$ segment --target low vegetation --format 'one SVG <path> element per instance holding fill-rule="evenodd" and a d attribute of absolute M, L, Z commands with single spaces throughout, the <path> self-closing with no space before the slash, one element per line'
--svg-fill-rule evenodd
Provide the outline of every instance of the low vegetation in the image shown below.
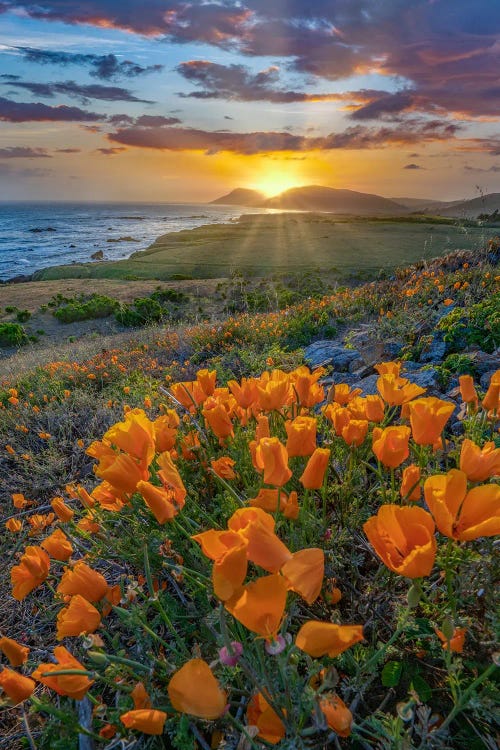
<path fill-rule="evenodd" d="M 495 536 L 500 530 L 499 373 L 492 352 L 498 346 L 499 280 L 496 252 L 480 256 L 462 252 L 396 272 L 393 277 L 354 287 L 312 288 L 313 280 L 274 281 L 293 296 L 282 309 L 258 312 L 269 296 L 269 286 L 248 287 L 237 276 L 216 292 L 237 307 L 228 318 L 159 333 L 124 349 L 98 349 L 91 359 L 54 362 L 0 382 L 0 459 L 4 565 L 0 682 L 5 694 L 0 719 L 9 749 L 25 747 L 25 736 L 40 750 L 76 749 L 85 740 L 98 747 L 262 750 L 270 745 L 285 750 L 312 748 L 472 750 L 495 747 L 496 672 Z M 374 391 L 365 397 L 351 384 L 355 374 L 304 367 L 304 346 L 327 337 L 354 348 L 360 331 L 370 334 L 366 348 L 384 352 L 399 346 L 400 358 L 375 359 L 361 369 L 374 374 Z M 430 365 L 439 372 L 440 392 L 417 385 L 412 368 L 437 344 L 446 352 Z M 159 294 L 141 307 L 184 306 L 187 300 Z M 141 312 L 140 299 L 130 304 L 130 313 Z"/>

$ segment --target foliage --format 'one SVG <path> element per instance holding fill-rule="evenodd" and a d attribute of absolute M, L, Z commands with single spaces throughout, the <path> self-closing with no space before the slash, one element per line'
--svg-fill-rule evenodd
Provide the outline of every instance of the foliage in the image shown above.
<path fill-rule="evenodd" d="M 15 323 L 8 323 L 0 323 L 0 347 L 17 347 L 27 343 L 28 337 L 22 325 Z"/>
<path fill-rule="evenodd" d="M 93 294 L 89 297 L 76 300 L 65 301 L 53 310 L 53 314 L 59 322 L 66 323 L 103 318 L 107 317 L 113 313 L 118 303 L 115 299 L 103 295 Z"/>

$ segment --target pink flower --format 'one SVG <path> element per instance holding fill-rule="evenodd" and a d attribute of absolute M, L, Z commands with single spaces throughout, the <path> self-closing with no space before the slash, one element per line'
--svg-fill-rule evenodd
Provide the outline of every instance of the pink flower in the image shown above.
<path fill-rule="evenodd" d="M 232 641 L 230 649 L 224 646 L 219 651 L 219 657 L 222 664 L 226 666 L 234 667 L 238 662 L 243 652 L 243 646 L 240 642 Z"/>

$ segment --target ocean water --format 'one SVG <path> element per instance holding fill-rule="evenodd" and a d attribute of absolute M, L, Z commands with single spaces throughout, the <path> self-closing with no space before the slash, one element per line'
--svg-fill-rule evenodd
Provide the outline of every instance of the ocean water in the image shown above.
<path fill-rule="evenodd" d="M 102 250 L 106 260 L 115 260 L 127 258 L 134 252 L 145 249 L 159 236 L 171 232 L 198 227 L 205 224 L 230 222 L 245 213 L 258 213 L 259 209 L 236 206 L 216 206 L 204 204 L 84 203 L 0 203 L 0 281 L 20 275 L 26 275 L 50 266 L 91 261 L 91 254 Z"/>

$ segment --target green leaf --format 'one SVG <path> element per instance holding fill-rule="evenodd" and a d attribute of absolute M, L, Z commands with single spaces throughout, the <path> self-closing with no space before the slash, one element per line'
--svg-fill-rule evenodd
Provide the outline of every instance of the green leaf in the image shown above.
<path fill-rule="evenodd" d="M 398 685 L 401 677 L 403 665 L 402 662 L 394 661 L 390 661 L 385 664 L 383 668 L 381 677 L 382 681 L 382 685 L 386 687 L 394 687 Z"/>
<path fill-rule="evenodd" d="M 418 674 L 414 676 L 411 685 L 412 689 L 417 693 L 420 700 L 424 703 L 430 700 L 432 696 L 432 689 L 428 683 Z"/>

